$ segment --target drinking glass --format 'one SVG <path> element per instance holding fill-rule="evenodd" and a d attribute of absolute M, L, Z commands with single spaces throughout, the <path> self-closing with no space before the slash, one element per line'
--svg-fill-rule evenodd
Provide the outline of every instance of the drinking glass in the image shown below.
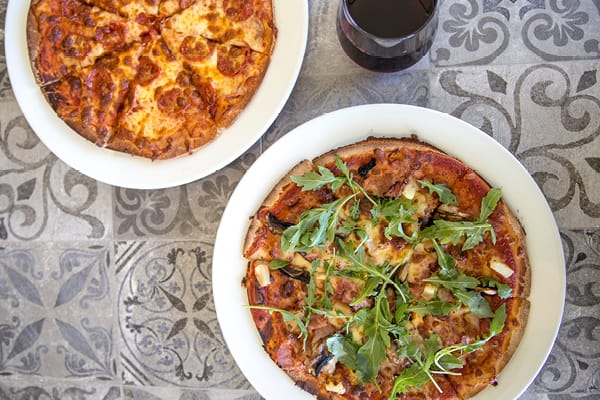
<path fill-rule="evenodd" d="M 405 69 L 415 64 L 428 52 L 431 47 L 437 30 L 438 20 L 438 5 L 440 0 L 340 0 L 336 26 L 338 38 L 342 47 L 349 57 L 359 65 L 370 70 L 382 72 L 392 72 Z"/>

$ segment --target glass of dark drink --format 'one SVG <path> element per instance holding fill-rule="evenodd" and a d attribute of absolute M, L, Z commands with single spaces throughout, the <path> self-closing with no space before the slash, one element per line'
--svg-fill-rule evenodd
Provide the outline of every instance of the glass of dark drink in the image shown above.
<path fill-rule="evenodd" d="M 420 60 L 430 49 L 436 33 L 438 21 L 438 4 L 440 0 L 340 0 L 339 8 L 336 26 L 338 38 L 343 49 L 353 61 L 363 67 L 374 71 L 385 72 L 392 72 L 402 70 L 411 66 Z"/>

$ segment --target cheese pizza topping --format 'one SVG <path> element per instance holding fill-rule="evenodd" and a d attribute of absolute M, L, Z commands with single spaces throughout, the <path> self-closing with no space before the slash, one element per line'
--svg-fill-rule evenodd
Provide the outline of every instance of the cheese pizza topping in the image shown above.
<path fill-rule="evenodd" d="M 215 139 L 223 129 L 231 125 L 253 96 L 266 73 L 276 37 L 271 0 L 160 0 L 32 0 L 27 25 L 27 40 L 34 73 L 43 93 L 59 117 L 82 136 L 100 146 L 152 159 L 173 157 L 190 152 Z M 111 68 L 105 69 L 108 60 L 118 62 Z M 69 88 L 76 84 L 75 91 Z"/>

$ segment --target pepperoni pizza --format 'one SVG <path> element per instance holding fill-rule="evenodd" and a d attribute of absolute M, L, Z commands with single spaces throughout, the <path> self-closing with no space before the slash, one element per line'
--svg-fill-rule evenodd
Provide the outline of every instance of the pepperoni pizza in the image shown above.
<path fill-rule="evenodd" d="M 215 138 L 222 130 L 231 124 L 251 99 L 261 82 L 269 64 L 276 36 L 271 0 L 33 0 L 29 10 L 27 28 L 28 47 L 34 73 L 44 95 L 58 116 L 82 136 L 100 146 L 152 159 L 170 158 L 190 152 Z"/>

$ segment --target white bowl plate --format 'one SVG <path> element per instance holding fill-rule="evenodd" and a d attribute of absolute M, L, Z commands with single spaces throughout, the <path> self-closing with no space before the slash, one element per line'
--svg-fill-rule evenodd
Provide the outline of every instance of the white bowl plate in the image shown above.
<path fill-rule="evenodd" d="M 562 315 L 565 292 L 565 268 L 560 236 L 554 218 L 542 193 L 525 168 L 500 144 L 475 127 L 448 115 L 428 109 L 404 105 L 376 104 L 343 109 L 321 116 L 294 129 L 266 150 L 247 172 L 236 188 L 224 212 L 217 234 L 213 258 L 212 274 L 214 298 L 218 320 L 228 346 L 243 373 L 261 395 L 270 400 L 279 400 L 285 395 L 286 400 L 306 400 L 315 398 L 295 386 L 293 382 L 270 358 L 265 351 L 248 309 L 244 307 L 248 302 L 245 290 L 240 286 L 248 264 L 242 256 L 242 249 L 250 218 L 256 211 L 272 188 L 291 168 L 303 159 L 311 159 L 329 150 L 359 141 L 369 136 L 402 137 L 413 134 L 469 165 L 493 186 L 502 188 L 504 199 L 519 219 L 526 232 L 527 248 L 532 268 L 531 305 L 529 320 L 523 338 L 513 357 L 499 377 L 497 386 L 487 388 L 476 396 L 476 400 L 516 399 L 528 386 L 539 372 L 551 349 L 557 334 Z"/>
<path fill-rule="evenodd" d="M 308 6 L 306 0 L 273 0 L 278 36 L 270 64 L 263 81 L 251 101 L 230 127 L 222 132 L 214 141 L 200 148 L 191 155 L 186 155 L 167 160 L 154 161 L 98 147 L 81 137 L 57 116 L 42 94 L 36 82 L 31 68 L 26 41 L 26 20 L 30 2 L 26 0 L 10 0 L 7 7 L 5 31 L 5 50 L 7 67 L 12 87 L 20 107 L 29 124 L 45 145 L 58 157 L 73 168 L 101 182 L 128 188 L 151 189 L 176 186 L 202 178 L 229 164 L 256 142 L 269 127 L 281 111 L 291 92 L 298 76 L 305 52 L 308 30 Z"/>

